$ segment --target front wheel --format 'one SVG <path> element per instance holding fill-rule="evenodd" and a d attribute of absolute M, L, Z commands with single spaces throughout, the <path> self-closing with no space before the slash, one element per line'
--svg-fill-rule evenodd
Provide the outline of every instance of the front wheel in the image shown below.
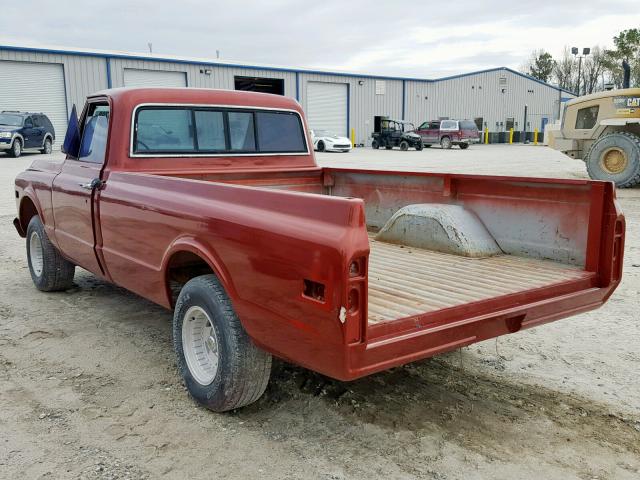
<path fill-rule="evenodd" d="M 9 149 L 9 155 L 12 157 L 17 158 L 21 156 L 22 152 L 22 145 L 21 141 L 17 138 L 13 141 L 10 151 Z"/>
<path fill-rule="evenodd" d="M 462 143 L 459 145 L 460 149 L 464 149 L 463 150 L 468 148 L 469 146 L 469 144 L 467 143 Z"/>
<path fill-rule="evenodd" d="M 326 151 L 325 150 L 325 145 L 323 141 L 319 141 L 317 145 L 317 151 L 322 152 Z"/>
<path fill-rule="evenodd" d="M 51 154 L 52 152 L 52 142 L 50 138 L 46 138 L 44 143 L 43 148 L 40 150 L 42 154 Z"/>
<path fill-rule="evenodd" d="M 30 220 L 27 230 L 26 240 L 27 255 L 29 268 L 32 280 L 37 289 L 48 292 L 66 290 L 72 286 L 75 272 L 75 265 L 65 259 L 51 243 L 48 238 L 40 218 L 36 215 Z"/>
<path fill-rule="evenodd" d="M 423 149 L 423 145 L 422 142 L 420 142 L 415 145 L 415 149 L 418 151 L 421 151 Z"/>
<path fill-rule="evenodd" d="M 407 151 L 409 149 L 409 145 L 408 142 L 403 140 L 403 141 L 400 142 L 400 150 L 405 151 Z"/>
<path fill-rule="evenodd" d="M 628 132 L 617 132 L 602 136 L 592 144 L 585 158 L 588 173 L 591 179 L 613 181 L 620 188 L 627 188 L 640 184 L 640 137 Z"/>
<path fill-rule="evenodd" d="M 176 304 L 173 321 L 173 339 L 179 371 L 191 396 L 202 405 L 216 412 L 223 412 L 251 404 L 260 398 L 264 392 L 269 381 L 272 356 L 255 346 L 241 324 L 224 289 L 215 275 L 210 274 L 197 277 L 187 282 L 182 289 Z"/>
<path fill-rule="evenodd" d="M 380 146 L 378 141 L 374 139 L 372 142 L 371 147 L 374 149 L 379 149 Z"/>

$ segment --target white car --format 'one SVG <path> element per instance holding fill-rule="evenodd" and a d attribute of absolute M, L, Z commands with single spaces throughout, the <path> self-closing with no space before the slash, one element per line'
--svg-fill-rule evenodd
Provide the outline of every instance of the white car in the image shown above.
<path fill-rule="evenodd" d="M 324 151 L 347 152 L 351 150 L 352 146 L 350 138 L 338 136 L 326 130 L 311 130 L 310 132 L 315 150 L 320 152 Z"/>

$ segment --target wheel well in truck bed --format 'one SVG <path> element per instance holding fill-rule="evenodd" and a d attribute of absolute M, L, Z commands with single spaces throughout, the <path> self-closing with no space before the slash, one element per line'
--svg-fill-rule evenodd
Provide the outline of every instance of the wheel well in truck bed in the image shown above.
<path fill-rule="evenodd" d="M 168 261 L 166 269 L 166 284 L 172 308 L 175 304 L 179 294 L 183 286 L 190 280 L 198 276 L 215 273 L 206 261 L 194 253 L 187 251 L 180 251 L 174 253 Z"/>

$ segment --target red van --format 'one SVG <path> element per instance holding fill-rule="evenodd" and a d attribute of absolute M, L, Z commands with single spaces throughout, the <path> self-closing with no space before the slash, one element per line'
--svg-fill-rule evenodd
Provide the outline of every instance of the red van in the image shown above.
<path fill-rule="evenodd" d="M 462 149 L 466 149 L 471 143 L 479 143 L 480 137 L 478 129 L 475 123 L 471 120 L 435 120 L 422 123 L 415 132 L 419 134 L 425 147 L 429 147 L 434 144 L 440 144 L 442 148 L 449 149 L 453 145 L 457 145 Z"/>

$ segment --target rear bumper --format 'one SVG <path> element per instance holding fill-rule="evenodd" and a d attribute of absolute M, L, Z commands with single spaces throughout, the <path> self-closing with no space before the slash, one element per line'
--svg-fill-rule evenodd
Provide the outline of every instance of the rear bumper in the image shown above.
<path fill-rule="evenodd" d="M 455 144 L 475 144 L 480 143 L 480 142 L 479 138 L 464 138 L 466 139 L 462 139 L 452 142 Z"/>

